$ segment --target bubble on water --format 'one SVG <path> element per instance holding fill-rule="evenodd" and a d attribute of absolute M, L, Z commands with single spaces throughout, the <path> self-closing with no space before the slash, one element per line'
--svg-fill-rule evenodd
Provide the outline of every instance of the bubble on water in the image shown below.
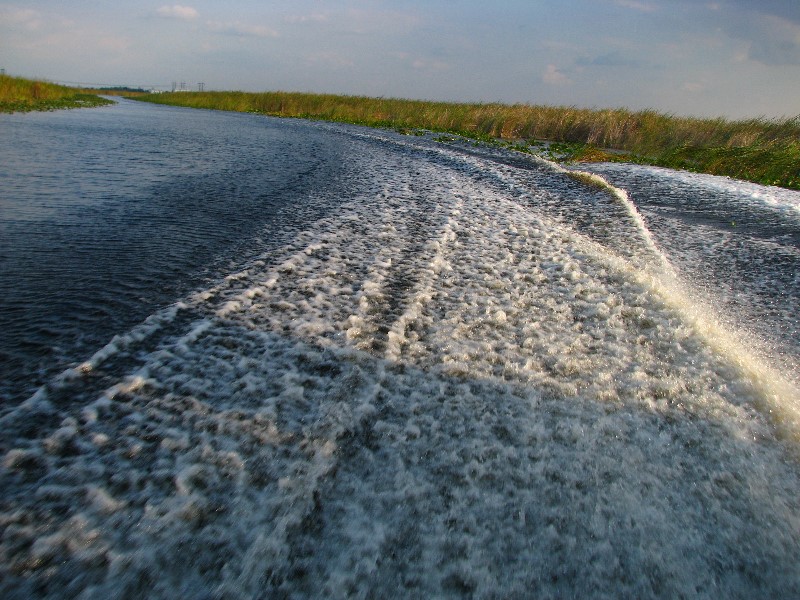
<path fill-rule="evenodd" d="M 788 441 L 777 439 L 753 374 L 716 343 L 725 328 L 691 312 L 686 295 L 666 285 L 669 275 L 628 208 L 599 191 L 579 192 L 565 176 L 535 162 L 525 170 L 477 155 L 391 142 L 391 136 L 364 133 L 366 152 L 349 157 L 372 178 L 371 193 L 343 199 L 338 213 L 315 221 L 284 247 L 258 257 L 182 303 L 180 314 L 149 334 L 146 346 L 131 340 L 119 365 L 109 352 L 88 372 L 49 387 L 45 398 L 18 408 L 3 419 L 2 582 L 4 596 L 173 597 L 334 596 L 685 596 L 790 595 L 800 588 L 800 511 L 798 470 Z M 603 210 L 613 222 L 593 225 L 586 215 Z M 571 203 L 575 222 L 563 215 L 561 203 Z"/>

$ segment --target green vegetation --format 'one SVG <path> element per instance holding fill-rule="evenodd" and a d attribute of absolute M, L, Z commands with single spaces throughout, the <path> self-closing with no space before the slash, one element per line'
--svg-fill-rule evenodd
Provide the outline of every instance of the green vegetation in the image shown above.
<path fill-rule="evenodd" d="M 755 119 L 736 121 L 677 117 L 649 110 L 636 112 L 625 109 L 590 110 L 571 107 L 489 104 L 467 104 L 285 92 L 248 93 L 240 92 L 183 92 L 143 96 L 141 100 L 172 105 L 334 121 L 390 128 L 409 134 L 422 129 L 465 137 L 488 143 L 501 141 L 517 150 L 545 155 L 565 161 L 627 161 L 729 176 L 761 183 L 800 189 L 800 117 L 779 120 Z M 543 145 L 535 140 L 549 140 L 558 144 Z"/>
<path fill-rule="evenodd" d="M 126 86 L 116 86 L 112 87 L 82 88 L 80 91 L 84 93 L 95 94 L 99 94 L 111 96 L 130 97 L 135 97 L 150 94 L 148 90 L 141 88 L 137 88 Z"/>
<path fill-rule="evenodd" d="M 45 82 L 31 80 L 5 75 L 0 75 L 0 112 L 21 112 L 99 106 L 112 103 L 108 100 L 86 91 Z"/>

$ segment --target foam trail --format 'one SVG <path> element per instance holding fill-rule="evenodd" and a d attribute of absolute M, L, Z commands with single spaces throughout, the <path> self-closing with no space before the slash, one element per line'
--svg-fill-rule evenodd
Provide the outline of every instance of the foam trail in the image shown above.
<path fill-rule="evenodd" d="M 5 597 L 204 597 L 208 598 L 425 597 L 794 597 L 800 589 L 800 477 L 791 440 L 777 438 L 752 377 L 719 343 L 726 330 L 692 305 L 686 288 L 671 280 L 639 224 L 619 197 L 583 188 L 549 167 L 505 154 L 448 148 L 329 125 L 306 125 L 346 144 L 347 189 L 358 190 L 330 200 L 336 208 L 304 224 L 284 245 L 257 246 L 219 275 L 217 283 L 186 298 L 174 318 L 118 353 L 101 353 L 85 377 L 65 378 L 35 410 L 12 410 L 0 430 L 0 593 Z"/>
<path fill-rule="evenodd" d="M 587 182 L 591 185 L 596 185 L 606 189 L 621 202 L 636 225 L 640 234 L 653 254 L 659 259 L 661 270 L 672 279 L 676 277 L 675 271 L 668 259 L 659 248 L 641 214 L 631 200 L 626 190 L 614 186 L 601 176 L 586 171 L 568 170 L 556 165 L 559 170 L 572 177 L 577 177 L 581 181 Z"/>
<path fill-rule="evenodd" d="M 594 184 L 603 186 L 624 204 L 653 253 L 660 258 L 662 269 L 656 273 L 653 288 L 661 294 L 667 302 L 680 310 L 691 324 L 716 351 L 730 359 L 747 377 L 759 391 L 759 396 L 763 401 L 760 405 L 761 410 L 770 415 L 781 433 L 800 443 L 800 388 L 766 363 L 765 357 L 752 351 L 753 343 L 744 343 L 742 333 L 730 330 L 722 325 L 710 306 L 700 303 L 698 294 L 693 294 L 680 279 L 667 258 L 658 246 L 647 225 L 626 191 L 613 185 L 600 175 L 583 171 L 571 171 L 555 165 L 557 169 L 567 174 L 575 173 Z M 643 273 L 636 273 L 637 278 L 642 279 Z"/>
<path fill-rule="evenodd" d="M 656 241 L 647 224 L 626 190 L 613 185 L 605 178 L 595 173 L 565 168 L 558 164 L 536 156 L 535 161 L 545 164 L 554 171 L 606 190 L 624 207 L 638 234 L 655 260 L 655 265 L 637 262 L 635 266 L 627 259 L 618 256 L 615 248 L 590 244 L 593 254 L 629 274 L 658 294 L 666 302 L 680 311 L 690 325 L 718 352 L 733 363 L 757 391 L 757 403 L 760 410 L 771 418 L 782 435 L 796 442 L 800 441 L 800 390 L 796 382 L 771 366 L 765 352 L 758 350 L 766 345 L 746 338 L 750 336 L 722 322 L 711 306 L 701 300 L 702 296 L 694 292 L 686 281 L 680 277 Z M 514 180 L 492 166 L 488 166 L 501 178 L 509 181 L 509 185 L 518 185 Z M 791 209 L 795 204 L 787 204 Z"/>
<path fill-rule="evenodd" d="M 42 386 L 29 398 L 19 405 L 17 409 L 0 418 L 0 425 L 7 418 L 12 418 L 16 410 L 28 411 L 42 408 L 46 409 L 50 408 L 48 397 L 50 393 L 63 389 L 75 380 L 86 376 L 96 369 L 103 363 L 134 345 L 139 344 L 159 331 L 166 325 L 174 321 L 179 312 L 186 309 L 187 305 L 181 301 L 146 318 L 143 322 L 126 333 L 114 336 L 110 341 L 87 360 L 75 367 L 67 369 L 54 377 L 46 384 Z"/>

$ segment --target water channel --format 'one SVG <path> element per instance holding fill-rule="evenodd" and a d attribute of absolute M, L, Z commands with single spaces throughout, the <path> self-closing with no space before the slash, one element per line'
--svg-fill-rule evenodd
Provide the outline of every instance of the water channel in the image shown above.
<path fill-rule="evenodd" d="M 477 597 L 790 597 L 800 595 L 800 325 L 800 193 L 720 178 L 638 166 L 601 164 L 581 168 L 604 178 L 589 186 L 553 163 L 506 150 L 351 126 L 154 106 L 124 100 L 111 107 L 0 117 L 0 591 L 4 597 Z"/>

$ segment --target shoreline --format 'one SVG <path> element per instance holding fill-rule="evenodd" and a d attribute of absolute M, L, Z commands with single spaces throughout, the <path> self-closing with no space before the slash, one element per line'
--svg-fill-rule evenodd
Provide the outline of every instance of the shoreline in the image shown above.
<path fill-rule="evenodd" d="M 800 191 L 800 119 L 730 121 L 723 119 L 681 118 L 648 110 L 635 112 L 624 109 L 602 109 L 598 110 L 528 105 L 470 104 L 288 92 L 176 92 L 141 96 L 132 99 L 158 104 L 347 123 L 385 129 L 411 134 L 423 130 L 534 153 L 545 143 L 559 155 L 558 161 L 566 163 L 597 162 L 624 162 L 725 176 Z"/>
<path fill-rule="evenodd" d="M 800 118 L 730 120 L 680 117 L 651 110 L 633 111 L 624 108 L 608 109 L 582 109 L 566 106 L 508 105 L 496 103 L 462 103 L 291 92 L 182 92 L 147 94 L 118 91 L 117 95 L 140 101 L 166 105 L 345 123 L 390 130 L 413 135 L 422 131 L 439 134 L 442 142 L 449 136 L 532 154 L 567 165 L 602 162 L 620 162 L 722 176 L 764 185 L 800 191 Z M 114 102 L 88 90 L 0 74 L 0 113 L 28 112 L 104 106 Z"/>
<path fill-rule="evenodd" d="M 0 74 L 0 113 L 33 112 L 39 112 L 66 109 L 95 107 L 108 105 L 114 102 L 86 90 L 40 81 Z"/>

